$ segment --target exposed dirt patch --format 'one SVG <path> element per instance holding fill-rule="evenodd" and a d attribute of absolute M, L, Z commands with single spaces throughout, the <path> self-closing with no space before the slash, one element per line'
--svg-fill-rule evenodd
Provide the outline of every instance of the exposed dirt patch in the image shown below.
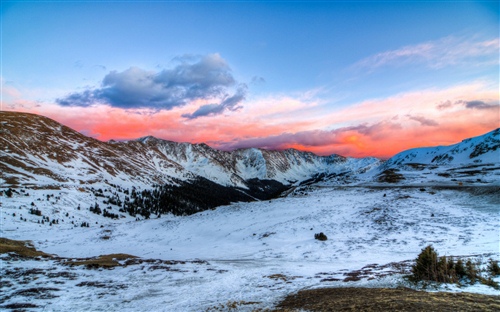
<path fill-rule="evenodd" d="M 278 281 L 288 282 L 289 281 L 293 280 L 297 278 L 299 278 L 299 276 L 287 276 L 283 274 L 271 274 L 273 275 L 265 276 L 264 277 Z"/>
<path fill-rule="evenodd" d="M 380 288 L 325 288 L 321 289 L 304 290 L 289 296 L 277 306 L 276 311 L 383 311 L 500 311 L 500 296 L 492 296 L 464 293 L 446 293 L 442 292 L 434 293 L 413 290 L 405 288 L 392 289 Z"/>
<path fill-rule="evenodd" d="M 207 311 L 205 312 L 220 311 L 232 311 L 249 310 L 249 306 L 259 304 L 260 302 L 238 301 L 230 301 L 225 304 L 220 304 L 216 306 L 210 307 L 204 311 Z M 252 311 L 260 311 L 260 309 L 252 309 Z"/>

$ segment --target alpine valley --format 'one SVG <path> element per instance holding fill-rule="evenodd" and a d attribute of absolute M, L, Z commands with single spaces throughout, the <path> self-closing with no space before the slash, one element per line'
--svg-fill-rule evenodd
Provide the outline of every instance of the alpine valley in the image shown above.
<path fill-rule="evenodd" d="M 150 310 L 165 311 L 258 311 L 275 309 L 282 299 L 301 290 L 328 287 L 402 287 L 420 289 L 422 285 L 412 284 L 406 278 L 421 248 L 431 244 L 441 255 L 474 261 L 484 271 L 489 262 L 500 260 L 500 129 L 448 146 L 418 148 L 402 152 L 389 159 L 343 157 L 339 155 L 321 156 L 293 149 L 274 151 L 252 148 L 228 152 L 214 149 L 205 144 L 176 143 L 149 136 L 134 140 L 102 142 L 84 135 L 46 117 L 24 113 L 1 111 L 0 116 L 1 225 L 0 234 L 1 287 L 0 308 L 13 310 L 46 311 L 124 311 Z M 432 284 L 432 290 L 500 295 L 497 288 L 478 282 L 463 284 Z M 314 239 L 321 232 L 327 240 Z M 491 284 L 500 282 L 498 275 Z"/>

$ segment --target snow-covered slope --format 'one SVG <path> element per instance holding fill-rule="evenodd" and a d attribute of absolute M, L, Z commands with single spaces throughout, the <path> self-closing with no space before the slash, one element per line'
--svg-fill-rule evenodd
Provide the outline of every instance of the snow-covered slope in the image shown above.
<path fill-rule="evenodd" d="M 40 187 L 53 186 L 64 187 L 90 185 L 96 183 L 104 183 L 117 184 L 124 186 L 139 185 L 150 185 L 154 183 L 167 183 L 170 177 L 189 178 L 188 174 L 177 164 L 166 159 L 158 159 L 153 151 L 144 151 L 139 143 L 132 143 L 124 145 L 115 145 L 102 142 L 85 136 L 48 118 L 36 115 L 6 112 L 0 113 L 2 123 L 0 141 L 0 164 L 2 184 L 6 186 L 35 185 Z"/>
<path fill-rule="evenodd" d="M 396 155 L 387 161 L 386 166 L 391 167 L 406 164 L 414 163 L 423 164 L 448 165 L 453 166 L 475 164 L 500 163 L 500 128 L 480 136 L 466 139 L 459 143 L 453 145 L 410 149 L 402 152 Z"/>
<path fill-rule="evenodd" d="M 358 176 L 363 183 L 388 183 L 430 185 L 465 185 L 478 184 L 487 185 L 491 184 L 500 185 L 500 128 L 483 135 L 466 139 L 459 143 L 448 146 L 444 146 L 417 148 L 404 151 L 392 157 L 383 164 L 362 177 Z"/>
<path fill-rule="evenodd" d="M 342 157 L 338 155 L 325 156 L 318 156 L 312 153 L 289 149 L 281 151 L 273 151 L 254 148 L 244 149 L 228 152 L 216 150 L 205 144 L 178 143 L 159 139 L 150 136 L 136 140 L 150 148 L 160 151 L 164 157 L 178 164 L 183 168 L 190 172 L 222 185 L 245 187 L 245 182 L 252 179 L 267 180 L 275 180 L 286 185 L 300 182 L 311 178 L 319 174 L 328 174 L 349 171 L 359 171 L 380 164 L 380 160 L 371 157 L 359 159 Z M 133 141 L 123 143 L 128 144 Z"/>
<path fill-rule="evenodd" d="M 93 214 L 87 209 L 89 200 L 102 202 L 102 197 L 92 198 L 76 190 L 64 193 L 58 190 L 30 190 L 2 200 L 0 237 L 19 240 L 31 240 L 36 248 L 66 259 L 25 259 L 0 253 L 2 288 L 0 294 L 0 310 L 8 304 L 29 307 L 34 311 L 247 311 L 272 310 L 283 296 L 304 289 L 328 287 L 416 287 L 401 277 L 410 273 L 410 267 L 422 248 L 432 243 L 441 255 L 458 256 L 465 261 L 481 261 L 485 267 L 490 259 L 498 260 L 500 209 L 497 187 L 442 188 L 382 187 L 347 187 L 319 188 L 308 186 L 299 188 L 287 197 L 268 201 L 235 204 L 183 217 L 170 215 L 137 221 L 130 217 L 114 220 Z M 141 259 L 120 260 L 121 265 L 109 270 L 81 265 L 67 265 L 68 261 L 84 261 L 88 257 L 125 253 Z M 451 284 L 437 289 L 448 291 L 484 293 L 498 295 L 500 291 L 478 282 L 472 286 L 465 282 L 460 286 Z M 28 213 L 32 201 L 42 212 L 41 216 Z M 314 234 L 322 232 L 329 238 L 325 241 L 314 240 Z M 80 227 L 81 220 L 89 223 L 90 227 Z M 60 221 L 50 226 L 47 218 Z M 308 192 L 302 196 L 301 188 Z M 77 209 L 79 202 L 83 208 Z"/>

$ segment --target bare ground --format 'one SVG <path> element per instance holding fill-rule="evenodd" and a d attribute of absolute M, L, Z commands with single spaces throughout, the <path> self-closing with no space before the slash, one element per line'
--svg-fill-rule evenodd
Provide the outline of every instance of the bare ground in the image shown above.
<path fill-rule="evenodd" d="M 455 293 L 433 292 L 417 291 L 406 288 L 391 289 L 383 288 L 324 288 L 320 289 L 304 290 L 286 297 L 277 307 L 276 311 L 319 311 L 323 312 L 330 311 L 444 311 L 500 311 L 500 296 L 493 296 L 465 293 Z"/>

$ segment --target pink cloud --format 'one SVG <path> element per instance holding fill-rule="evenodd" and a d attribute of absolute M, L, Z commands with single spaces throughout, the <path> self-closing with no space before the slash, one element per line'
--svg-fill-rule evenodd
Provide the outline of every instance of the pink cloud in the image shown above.
<path fill-rule="evenodd" d="M 477 82 L 441 89 L 429 89 L 398 94 L 387 98 L 368 100 L 342 108 L 330 108 L 325 100 L 311 94 L 294 97 L 288 96 L 276 96 L 248 100 L 239 112 L 227 111 L 219 115 L 191 120 L 181 117 L 207 103 L 197 100 L 176 109 L 168 110 L 126 109 L 100 105 L 89 107 L 64 107 L 54 104 L 42 104 L 18 100 L 8 105 L 3 105 L 4 109 L 36 113 L 50 117 L 81 132 L 101 140 L 124 140 L 150 135 L 173 141 L 198 143 L 205 142 L 214 147 L 227 150 L 253 146 L 275 149 L 294 148 L 311 151 L 321 155 L 336 154 L 359 157 L 368 156 L 389 157 L 405 149 L 423 146 L 443 145 L 455 143 L 465 138 L 482 134 L 499 127 L 499 95 L 496 85 Z"/>

